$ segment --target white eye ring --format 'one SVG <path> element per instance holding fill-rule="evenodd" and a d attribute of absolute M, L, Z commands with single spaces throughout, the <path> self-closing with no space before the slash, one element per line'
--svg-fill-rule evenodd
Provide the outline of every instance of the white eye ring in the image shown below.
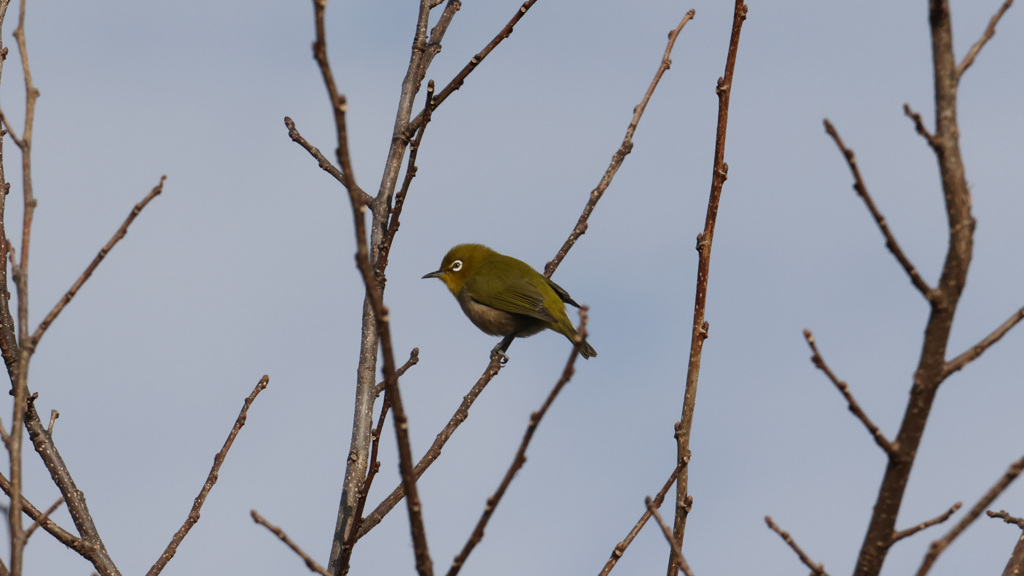
<path fill-rule="evenodd" d="M 451 264 L 450 269 L 451 271 L 456 272 L 462 269 L 464 263 L 460 260 L 456 260 Z"/>

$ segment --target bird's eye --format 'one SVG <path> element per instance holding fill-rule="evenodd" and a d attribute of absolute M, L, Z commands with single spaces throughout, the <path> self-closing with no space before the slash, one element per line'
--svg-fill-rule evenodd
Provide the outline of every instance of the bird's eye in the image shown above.
<path fill-rule="evenodd" d="M 464 263 L 460 260 L 455 260 L 450 267 L 451 271 L 456 272 L 462 269 Z"/>

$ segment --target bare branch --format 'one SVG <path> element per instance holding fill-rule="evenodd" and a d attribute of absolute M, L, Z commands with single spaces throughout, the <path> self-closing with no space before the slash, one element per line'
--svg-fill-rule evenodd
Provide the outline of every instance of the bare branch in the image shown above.
<path fill-rule="evenodd" d="M 932 542 L 921 566 L 917 572 L 917 576 L 923 576 L 927 574 L 939 555 L 943 551 L 972 523 L 986 510 L 989 506 L 1024 470 L 1024 457 L 1011 464 L 1011 465 L 1003 475 L 982 497 L 968 512 L 961 520 L 942 537 Z"/>
<path fill-rule="evenodd" d="M 267 386 L 269 382 L 269 375 L 264 375 L 247 398 L 243 401 L 243 406 L 221 450 L 215 455 L 213 464 L 205 482 L 199 494 L 195 499 L 192 507 L 185 521 L 172 538 L 170 542 L 160 557 L 147 573 L 147 576 L 157 576 L 164 568 L 176 553 L 178 547 L 192 528 L 198 521 L 200 517 L 200 511 L 210 491 L 218 479 L 220 469 L 237 435 L 246 422 L 248 410 L 256 398 Z"/>
<path fill-rule="evenodd" d="M 826 131 L 833 139 L 846 159 L 855 181 L 854 189 L 862 199 L 871 213 L 885 238 L 887 248 L 891 251 L 910 278 L 915 287 L 930 301 L 934 300 L 936 296 L 901 249 L 890 229 L 885 218 L 876 207 L 861 176 L 854 152 L 846 147 L 838 133 L 829 120 L 825 119 L 824 123 Z M 925 136 L 932 142 L 933 138 L 924 131 Z"/>
<path fill-rule="evenodd" d="M 922 530 L 931 526 L 936 525 L 945 521 L 949 518 L 962 506 L 962 502 L 957 502 L 942 514 L 930 520 L 923 522 L 905 530 L 900 531 L 893 533 L 892 542 L 894 544 L 898 541 L 908 537 Z"/>
<path fill-rule="evenodd" d="M 452 93 L 460 88 L 468 76 L 502 41 L 510 36 L 514 27 L 538 0 L 526 0 L 500 32 L 456 74 L 442 90 L 436 96 L 433 104 L 435 108 L 445 101 Z M 419 129 L 425 119 L 426 109 L 409 122 L 402 133 L 404 139 L 409 140 L 415 131 Z M 434 39 L 432 34 L 431 43 L 433 44 L 440 41 Z M 458 10 L 457 6 L 454 10 Z"/>
<path fill-rule="evenodd" d="M 683 555 L 678 543 L 674 541 L 671 528 L 666 524 L 659 513 L 653 500 L 649 496 L 645 500 L 646 508 L 653 516 L 660 527 L 671 549 L 671 552 L 676 559 L 676 563 L 682 572 L 687 576 L 694 576 L 690 568 Z"/>
<path fill-rule="evenodd" d="M 709 324 L 705 317 L 712 246 L 721 196 L 728 173 L 728 165 L 725 160 L 725 154 L 729 109 L 741 31 L 749 7 L 741 0 L 736 0 L 724 73 L 717 81 L 716 92 L 719 102 L 711 183 L 704 227 L 697 240 L 698 261 L 690 344 L 681 417 L 676 432 L 677 460 L 689 457 L 691 435 L 696 403 L 703 346 L 708 336 Z M 681 473 L 676 486 L 675 511 L 672 537 L 683 546 L 686 523 L 692 499 L 688 492 L 688 466 Z M 673 576 L 676 572 L 674 561 L 670 556 L 667 573 Z"/>
<path fill-rule="evenodd" d="M 37 453 L 43 462 L 52 480 L 65 500 L 70 515 L 81 538 L 74 550 L 91 563 L 99 574 L 106 576 L 120 575 L 120 573 L 107 551 L 86 503 L 85 495 L 77 486 L 51 437 L 44 428 L 35 406 L 36 395 L 34 394 L 27 399 L 24 415 L 24 426 Z M 21 352 L 22 358 L 19 369 L 19 376 L 27 365 L 24 345 Z M 48 526 L 48 521 L 42 525 L 50 534 L 54 533 Z"/>
<path fill-rule="evenodd" d="M 941 143 L 929 132 L 925 126 L 921 116 L 910 108 L 909 104 L 904 103 L 904 113 L 913 120 L 917 133 L 924 137 L 930 146 L 935 151 L 939 151 L 941 148 Z"/>
<path fill-rule="evenodd" d="M 31 342 L 33 347 L 37 346 L 44 333 L 86 282 L 98 266 L 112 249 L 126 234 L 128 228 L 147 205 L 152 200 L 162 192 L 166 176 L 162 176 L 159 183 L 138 203 L 134 207 L 120 227 L 111 238 L 101 249 L 68 291 L 64 295 L 48 314 L 36 329 L 32 336 Z"/>
<path fill-rule="evenodd" d="M 1023 530 L 1024 530 L 1024 519 L 1012 516 L 1008 512 L 1003 510 L 996 512 L 989 510 L 985 514 L 991 518 L 998 518 L 1004 520 L 1004 522 L 1015 525 Z"/>
<path fill-rule="evenodd" d="M 466 395 L 449 421 L 437 435 L 433 443 L 416 465 L 413 471 L 417 480 L 440 455 L 443 447 L 457 429 L 469 416 L 469 409 L 490 381 L 498 374 L 502 367 L 498 356 L 492 356 L 490 361 L 482 375 Z M 400 483 L 363 521 L 359 533 L 360 539 L 378 524 L 389 511 L 405 497 L 404 487 Z"/>
<path fill-rule="evenodd" d="M 545 267 L 545 276 L 550 277 L 575 243 L 587 230 L 589 217 L 612 181 L 628 154 L 632 151 L 633 145 L 632 138 L 651 98 L 663 75 L 671 67 L 671 53 L 677 38 L 686 24 L 694 18 L 695 10 L 690 9 L 675 28 L 669 32 L 667 45 L 660 64 L 640 103 L 633 109 L 633 115 L 621 144 L 614 154 L 609 165 L 596 188 L 590 192 L 589 198 L 574 228 L 555 256 Z"/>
<path fill-rule="evenodd" d="M 268 529 L 302 558 L 305 563 L 310 570 L 323 576 L 335 576 L 319 565 L 312 557 L 307 554 L 293 541 L 287 535 L 281 528 L 271 524 L 255 510 L 251 510 L 251 515 L 255 522 L 262 525 Z"/>
<path fill-rule="evenodd" d="M 844 382 L 839 380 L 824 361 L 817 348 L 814 337 L 810 330 L 804 329 L 804 335 L 807 342 L 812 351 L 812 363 L 819 369 L 826 374 L 847 401 L 849 409 L 865 426 L 876 442 L 890 458 L 895 457 L 896 451 L 892 444 L 863 411 L 853 397 L 848 385 Z"/>
<path fill-rule="evenodd" d="M 982 35 L 971 48 L 963 59 L 956 68 L 956 76 L 958 80 L 973 63 L 979 52 L 984 46 L 995 34 L 995 27 L 999 21 L 1012 4 L 1014 0 L 1005 0 L 995 15 L 993 15 L 986 29 Z"/>
<path fill-rule="evenodd" d="M 408 369 L 417 364 L 419 360 L 418 355 L 419 351 L 418 347 L 412 350 L 409 358 L 402 366 L 397 369 L 396 374 L 397 377 L 401 377 Z M 376 392 L 378 396 L 384 392 L 384 381 L 377 384 Z"/>
<path fill-rule="evenodd" d="M 345 184 L 345 178 L 341 171 L 325 157 L 321 151 L 306 140 L 297 129 L 295 123 L 290 117 L 286 116 L 284 120 L 290 138 L 306 150 L 312 156 L 316 159 L 320 168 L 332 176 L 340 183 Z M 364 204 L 369 205 L 372 201 L 372 197 L 360 188 L 357 193 Z"/>
<path fill-rule="evenodd" d="M 648 508 L 627 535 L 627 537 L 616 545 L 609 559 L 599 576 L 607 576 L 632 542 L 636 537 L 652 515 L 650 509 Z M 660 508 L 664 498 L 675 482 L 685 466 L 689 463 L 689 458 L 685 458 L 680 460 L 675 468 L 662 488 L 655 497 L 653 501 L 654 506 Z"/>
<path fill-rule="evenodd" d="M 800 548 L 788 532 L 784 531 L 772 521 L 771 516 L 766 516 L 765 520 L 769 528 L 778 534 L 797 555 L 800 559 L 811 571 L 811 576 L 827 576 L 827 574 L 822 563 L 814 564 L 813 560 Z"/>
<path fill-rule="evenodd" d="M 988 335 L 972 347 L 952 360 L 946 363 L 943 372 L 943 379 L 962 368 L 977 358 L 992 345 L 999 341 L 1005 334 L 1024 318 L 1024 307 L 1016 312 L 1001 325 Z"/>
<path fill-rule="evenodd" d="M 31 536 L 34 531 L 48 520 L 51 514 L 57 510 L 65 501 L 62 497 L 57 499 L 40 517 L 36 518 L 34 522 L 25 532 L 27 540 Z"/>
<path fill-rule="evenodd" d="M 554 386 L 539 410 L 531 414 L 528 426 L 519 448 L 502 481 L 492 496 L 488 499 L 483 513 L 472 533 L 462 550 L 454 559 L 447 576 L 456 576 L 470 554 L 483 537 L 484 530 L 492 515 L 518 470 L 524 465 L 526 460 L 525 453 L 539 424 L 559 393 L 569 381 L 574 373 L 574 366 L 577 355 L 575 348 L 570 355 L 561 376 Z M 581 322 L 577 332 L 581 338 L 586 338 L 587 307 L 583 305 L 580 309 Z"/>
<path fill-rule="evenodd" d="M 37 508 L 22 496 L 22 508 L 27 516 L 32 519 L 45 530 L 53 536 L 57 541 L 78 553 L 84 556 L 85 546 L 81 539 L 67 531 Z M 2 474 L 0 474 L 0 489 L 9 496 L 11 495 L 11 482 Z"/>

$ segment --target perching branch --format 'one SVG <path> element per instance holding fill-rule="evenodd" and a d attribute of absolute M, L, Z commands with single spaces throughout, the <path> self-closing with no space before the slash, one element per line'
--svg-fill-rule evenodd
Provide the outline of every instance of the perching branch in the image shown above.
<path fill-rule="evenodd" d="M 886 245 L 896 258 L 910 278 L 915 287 L 931 302 L 936 296 L 932 290 L 923 279 L 900 247 L 891 231 L 885 218 L 880 212 L 874 203 L 861 176 L 854 152 L 846 147 L 836 130 L 829 120 L 825 119 L 824 123 L 826 131 L 833 139 L 845 158 L 854 178 L 854 189 L 862 199 L 874 218 L 886 241 Z M 919 130 L 931 144 L 934 138 L 927 133 L 922 124 L 918 124 Z M 933 148 L 938 144 L 933 144 Z"/>
<path fill-rule="evenodd" d="M 426 470 L 440 455 L 443 447 L 457 429 L 469 416 L 469 409 L 486 386 L 498 373 L 502 367 L 498 357 L 493 356 L 479 379 L 464 397 L 462 402 L 448 422 L 438 434 L 430 447 L 416 465 L 413 472 L 417 480 Z M 358 537 L 361 538 L 378 524 L 391 509 L 405 497 L 404 487 L 400 484 L 368 515 L 362 521 Z"/>
<path fill-rule="evenodd" d="M 240 412 L 220 451 L 215 455 L 213 464 L 205 482 L 199 494 L 195 499 L 192 507 L 185 521 L 172 538 L 170 542 L 154 565 L 147 571 L 147 576 L 157 576 L 166 566 L 176 553 L 178 547 L 195 524 L 199 521 L 201 509 L 210 491 L 219 478 L 219 472 L 228 452 L 241 428 L 246 422 L 248 410 L 260 392 L 266 388 L 269 382 L 269 375 L 264 375 L 244 402 Z"/>
<path fill-rule="evenodd" d="M 849 409 L 865 426 L 876 442 L 890 458 L 895 457 L 896 451 L 890 442 L 860 407 L 853 397 L 846 382 L 840 381 L 827 365 L 817 349 L 814 337 L 810 330 L 804 329 L 804 336 L 812 352 L 812 363 L 828 377 L 847 401 Z"/>
<path fill-rule="evenodd" d="M 459 554 L 455 558 L 446 576 L 456 576 L 475 547 L 483 538 L 485 528 L 517 472 L 522 468 L 526 460 L 525 453 L 540 422 L 560 392 L 569 381 L 574 373 L 574 364 L 578 355 L 575 347 L 569 357 L 561 376 L 552 389 L 539 410 L 531 414 L 528 426 L 517 452 L 497 490 L 488 499 L 484 510 L 471 535 Z M 577 333 L 583 340 L 586 336 L 587 308 L 583 305 L 579 311 L 581 320 Z"/>
<path fill-rule="evenodd" d="M 691 336 L 683 404 L 679 424 L 676 429 L 677 461 L 688 460 L 690 455 L 690 442 L 698 385 L 703 345 L 708 336 L 709 325 L 705 317 L 712 245 L 721 195 L 728 172 L 728 165 L 725 161 L 725 149 L 730 101 L 741 30 L 747 15 L 747 5 L 741 0 L 736 0 L 724 75 L 717 80 L 716 91 L 719 103 L 711 184 L 704 228 L 697 241 L 698 264 Z M 688 492 L 688 466 L 680 474 L 676 487 L 675 512 L 673 528 L 673 540 L 683 546 L 686 521 L 692 499 Z M 677 573 L 675 560 L 670 556 L 667 574 L 673 576 Z"/>
<path fill-rule="evenodd" d="M 784 531 L 772 521 L 771 516 L 766 516 L 765 520 L 768 527 L 779 535 L 790 547 L 807 567 L 811 569 L 811 576 L 829 576 L 821 563 L 815 564 L 811 558 L 800 548 L 788 532 Z"/>

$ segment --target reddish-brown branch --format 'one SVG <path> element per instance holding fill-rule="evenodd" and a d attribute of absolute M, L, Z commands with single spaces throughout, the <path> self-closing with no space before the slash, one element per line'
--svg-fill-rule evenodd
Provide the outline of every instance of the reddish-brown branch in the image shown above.
<path fill-rule="evenodd" d="M 870 419 L 855 400 L 846 383 L 838 379 L 825 362 L 819 352 L 813 335 L 810 330 L 804 329 L 804 336 L 812 352 L 812 363 L 828 377 L 847 401 L 849 409 L 865 426 L 877 443 L 889 457 L 894 457 L 896 452 L 891 443 Z"/>
<path fill-rule="evenodd" d="M 1013 463 L 994 485 L 989 489 L 958 523 L 946 533 L 943 537 L 933 541 L 916 576 L 923 576 L 927 574 L 938 557 L 962 532 L 980 516 L 999 495 L 1003 493 L 1006 489 L 1024 470 L 1024 456 Z"/>
<path fill-rule="evenodd" d="M 607 576 L 614 567 L 623 554 L 652 516 L 649 506 L 638 521 L 627 535 L 625 539 L 616 545 L 609 559 L 599 576 Z M 688 459 L 684 460 L 680 460 L 662 488 L 655 497 L 653 501 L 654 506 L 660 508 L 664 498 L 675 482 L 683 469 L 688 463 Z"/>
<path fill-rule="evenodd" d="M 962 368 L 983 354 L 987 349 L 998 341 L 1024 318 L 1024 307 L 1016 312 L 1001 325 L 968 350 L 946 363 L 943 372 L 943 379 Z"/>
<path fill-rule="evenodd" d="M 677 461 L 689 458 L 691 433 L 697 393 L 703 345 L 708 336 L 709 325 L 705 318 L 705 314 L 712 245 L 721 195 L 728 172 L 728 166 L 725 160 L 725 149 L 730 101 L 741 30 L 747 15 L 747 5 L 741 0 L 736 0 L 724 75 L 717 80 L 716 91 L 719 103 L 711 183 L 704 228 L 697 241 L 698 261 L 693 317 L 684 395 L 681 417 L 675 435 L 677 446 Z M 688 490 L 688 466 L 680 474 L 676 487 L 675 512 L 673 528 L 673 540 L 680 543 L 680 549 L 684 540 L 686 520 L 690 509 L 688 504 L 691 500 Z M 678 567 L 670 556 L 667 574 L 675 576 Z"/>
<path fill-rule="evenodd" d="M 128 228 L 145 207 L 157 196 L 162 192 L 166 176 L 162 176 L 158 184 L 139 202 L 133 208 L 123 223 L 111 238 L 101 249 L 71 287 L 51 310 L 33 333 L 31 341 L 33 346 L 37 346 L 44 333 L 77 293 L 107 255 L 120 240 L 126 235 Z"/>
<path fill-rule="evenodd" d="M 668 42 L 660 64 L 640 103 L 633 110 L 633 114 L 622 142 L 612 157 L 609 165 L 596 188 L 591 191 L 587 202 L 572 231 L 555 256 L 545 267 L 545 276 L 550 277 L 575 243 L 587 230 L 589 218 L 601 198 L 609 186 L 625 159 L 632 150 L 633 144 L 632 138 L 651 98 L 663 75 L 671 67 L 671 54 L 675 43 L 684 26 L 694 18 L 695 10 L 691 9 L 684 16 L 676 27 L 668 34 Z"/>
<path fill-rule="evenodd" d="M 540 422 L 560 392 L 569 381 L 574 373 L 574 364 L 578 355 L 575 348 L 570 355 L 561 376 L 552 389 L 539 410 L 531 414 L 528 426 L 518 450 L 503 479 L 493 495 L 488 498 L 485 508 L 472 533 L 461 551 L 454 559 L 447 576 L 456 576 L 475 547 L 483 538 L 485 528 L 517 472 L 522 468 L 526 460 L 525 453 Z M 586 337 L 587 308 L 584 306 L 580 308 L 581 323 L 577 331 L 581 339 Z"/>
<path fill-rule="evenodd" d="M 298 555 L 300 556 L 310 570 L 324 576 L 335 576 L 317 563 L 313 558 L 306 553 L 279 527 L 271 524 L 255 510 L 251 510 L 251 516 L 255 522 L 267 528 Z"/>
<path fill-rule="evenodd" d="M 67 531 L 50 518 L 44 516 L 44 512 L 40 510 L 22 496 L 22 508 L 25 514 L 62 544 L 84 556 L 85 546 L 81 539 Z M 11 495 L 11 482 L 2 474 L 0 474 L 0 489 L 9 496 Z"/>
<path fill-rule="evenodd" d="M 828 576 L 822 563 L 815 564 L 811 558 L 800 548 L 788 532 L 784 531 L 772 521 L 771 516 L 765 516 L 766 523 L 770 529 L 777 533 L 798 556 L 805 566 L 811 569 L 811 576 Z"/>
<path fill-rule="evenodd" d="M 931 288 L 923 279 L 900 247 L 889 227 L 885 218 L 877 208 L 867 189 L 860 172 L 854 152 L 846 147 L 836 130 L 829 120 L 825 119 L 824 123 L 826 131 L 833 139 L 845 158 L 854 178 L 854 189 L 864 202 L 875 220 L 886 241 L 886 246 L 896 258 L 910 278 L 915 287 L 930 301 L 936 297 Z M 919 130 L 931 143 L 933 139 L 920 124 Z"/>
<path fill-rule="evenodd" d="M 175 534 L 159 558 L 147 573 L 147 576 L 156 576 L 161 572 L 176 553 L 178 547 L 195 524 L 199 521 L 201 509 L 210 491 L 219 478 L 219 472 L 228 452 L 239 432 L 246 422 L 248 410 L 256 398 L 267 386 L 269 382 L 269 375 L 264 375 L 259 381 L 248 397 L 244 400 L 243 405 L 230 432 L 221 449 L 214 457 L 214 461 L 206 480 L 194 502 L 192 507 L 185 521 Z"/>
<path fill-rule="evenodd" d="M 894 533 L 892 537 L 892 544 L 898 541 L 913 535 L 927 528 L 944 522 L 963 506 L 961 502 L 957 502 L 942 514 L 934 518 L 916 525 L 910 528 L 900 531 Z"/>

